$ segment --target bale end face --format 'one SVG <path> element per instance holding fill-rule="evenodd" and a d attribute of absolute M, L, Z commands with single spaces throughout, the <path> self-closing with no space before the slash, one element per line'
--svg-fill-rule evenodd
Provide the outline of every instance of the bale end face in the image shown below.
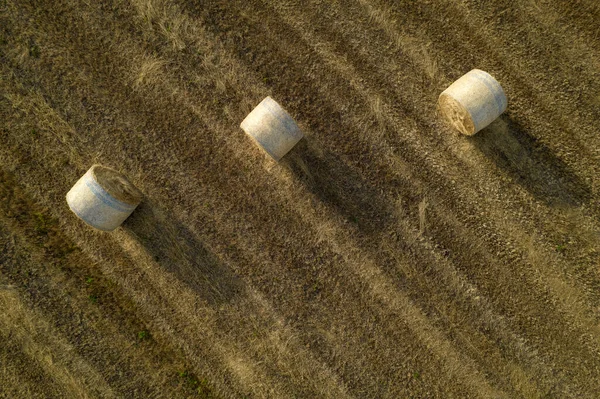
<path fill-rule="evenodd" d="M 113 169 L 96 164 L 90 168 L 92 174 L 97 183 L 102 187 L 113 197 L 118 200 L 131 205 L 138 205 L 141 201 L 144 195 L 122 174 Z"/>
<path fill-rule="evenodd" d="M 440 110 L 443 116 L 452 126 L 463 134 L 468 135 L 473 135 L 476 133 L 474 124 L 470 114 L 466 108 L 456 100 L 448 94 L 442 93 L 439 98 L 438 105 L 439 103 Z"/>

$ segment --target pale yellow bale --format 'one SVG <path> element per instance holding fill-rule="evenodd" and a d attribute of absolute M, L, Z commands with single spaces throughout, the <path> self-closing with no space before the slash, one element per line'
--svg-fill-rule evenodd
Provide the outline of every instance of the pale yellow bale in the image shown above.
<path fill-rule="evenodd" d="M 294 147 L 303 136 L 303 134 L 292 117 L 275 101 L 270 97 L 266 97 L 242 122 L 240 126 L 260 147 L 276 161 L 278 161 L 288 152 Z"/>
<path fill-rule="evenodd" d="M 507 109 L 507 98 L 499 82 L 486 72 L 475 68 L 463 76 L 442 92 L 439 98 L 439 104 L 442 115 L 460 132 L 467 135 L 473 135 L 490 124 Z"/>
<path fill-rule="evenodd" d="M 66 195 L 66 200 L 71 210 L 86 223 L 95 228 L 105 231 L 111 231 L 117 228 L 135 209 L 142 199 L 142 193 L 124 176 L 115 170 L 99 165 L 93 165 L 77 182 Z"/>

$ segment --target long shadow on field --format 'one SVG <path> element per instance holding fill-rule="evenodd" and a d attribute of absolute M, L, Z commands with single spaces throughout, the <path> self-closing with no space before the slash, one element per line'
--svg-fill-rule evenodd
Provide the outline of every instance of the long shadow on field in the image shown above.
<path fill-rule="evenodd" d="M 389 220 L 392 214 L 390 206 L 384 201 L 378 191 L 334 154 L 326 150 L 317 143 L 309 138 L 304 138 L 294 148 L 282 161 L 306 187 L 324 203 L 337 209 L 347 220 L 356 225 L 361 230 L 367 233 L 383 229 Z"/>
<path fill-rule="evenodd" d="M 149 253 L 160 266 L 186 284 L 202 298 L 212 305 L 228 302 L 243 291 L 244 284 L 238 277 L 200 242 L 189 229 L 176 220 L 173 215 L 154 204 L 149 200 L 145 199 L 122 226 L 133 233 L 145 247 Z"/>
<path fill-rule="evenodd" d="M 517 122 L 507 116 L 502 116 L 488 127 L 470 138 L 479 150 L 504 170 L 519 184 L 526 189 L 535 197 L 548 205 L 574 207 L 589 202 L 591 195 L 591 189 L 564 162 L 554 155 L 551 150 L 532 136 Z"/>

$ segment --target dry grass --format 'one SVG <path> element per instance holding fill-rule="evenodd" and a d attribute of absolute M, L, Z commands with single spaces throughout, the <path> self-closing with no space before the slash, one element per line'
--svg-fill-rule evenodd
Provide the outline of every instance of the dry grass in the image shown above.
<path fill-rule="evenodd" d="M 23 353 L 28 358 L 48 376 L 50 381 L 58 386 L 58 392 L 73 398 L 89 398 L 87 392 L 93 390 L 104 397 L 116 397 L 107 384 L 89 364 L 77 356 L 65 358 L 65 355 L 73 351 L 72 347 L 64 342 L 61 336 L 50 327 L 46 321 L 37 314 L 31 313 L 19 298 L 14 289 L 2 289 L 0 293 L 0 305 L 4 311 L 0 318 L 0 334 L 5 341 L 10 339 L 11 345 L 18 345 Z M 39 392 L 43 392 L 47 388 L 43 385 L 32 387 Z M 16 373 L 27 373 L 27 370 L 20 369 Z"/>
<path fill-rule="evenodd" d="M 468 2 L 308 1 L 195 2 L 146 0 L 95 2 L 0 1 L 0 201 L 0 272 L 3 277 L 0 300 L 13 311 L 0 314 L 0 338 L 13 337 L 0 354 L 0 395 L 19 397 L 275 397 L 594 397 L 600 388 L 600 295 L 600 220 L 597 148 L 598 98 L 600 83 L 597 69 L 600 51 L 589 23 L 599 12 L 592 2 L 570 5 L 496 0 L 481 8 Z M 147 198 L 119 231 L 109 235 L 91 231 L 68 211 L 63 196 L 80 175 L 96 161 L 125 172 Z M 491 71 L 508 91 L 509 109 L 499 121 L 472 138 L 458 137 L 437 116 L 436 99 L 443 87 L 475 66 Z M 266 95 L 271 95 L 295 116 L 306 136 L 279 164 L 274 164 L 250 143 L 238 126 L 247 113 Z"/>
<path fill-rule="evenodd" d="M 419 204 L 419 234 L 421 235 L 425 233 L 426 223 L 426 212 L 428 204 L 427 200 L 425 197 Z"/>

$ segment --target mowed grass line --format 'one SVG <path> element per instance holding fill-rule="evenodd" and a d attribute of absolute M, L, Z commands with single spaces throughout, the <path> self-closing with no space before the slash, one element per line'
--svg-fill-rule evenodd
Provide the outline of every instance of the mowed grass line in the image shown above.
<path fill-rule="evenodd" d="M 22 302 L 16 290 L 0 289 L 0 305 L 4 311 L 0 315 L 0 333 L 4 339 L 10 339 L 13 344 L 18 343 L 24 353 L 30 358 L 61 387 L 61 392 L 73 398 L 87 398 L 90 394 L 110 398 L 116 397 L 114 392 L 96 370 L 83 359 L 74 354 L 74 350 L 57 331 L 55 331 L 43 317 L 30 309 Z"/>
<path fill-rule="evenodd" d="M 308 42 L 315 43 L 322 43 L 318 46 L 321 48 L 323 48 L 323 40 L 322 40 L 315 38 L 310 39 L 312 40 L 308 40 Z M 571 290 L 571 293 L 575 292 Z M 297 20 L 298 20 L 298 18 L 294 19 Z M 564 292 L 564 291 L 565 290 L 561 291 Z M 557 280 L 552 280 L 555 281 Z"/>
<path fill-rule="evenodd" d="M 181 286 L 181 282 L 172 280 L 163 283 L 161 287 L 170 293 L 171 301 L 165 301 L 161 295 L 156 298 L 148 297 L 148 288 L 154 286 L 154 291 L 159 292 L 161 288 L 133 273 L 126 261 L 131 261 L 148 270 L 147 260 L 154 266 L 156 275 L 162 274 L 163 270 L 147 254 L 145 258 L 139 256 L 148 252 L 129 236 L 119 236 L 115 241 L 117 248 L 122 245 L 127 252 L 102 254 L 98 258 L 94 256 L 98 251 L 98 247 L 106 246 L 106 240 L 102 240 L 96 233 L 96 240 L 90 239 L 91 232 L 87 237 L 74 237 L 87 252 L 92 254 L 92 258 L 100 264 L 113 257 L 120 260 L 115 265 L 121 275 L 125 274 L 125 281 L 118 274 L 115 278 L 113 270 L 104 271 L 108 278 L 123 285 L 134 301 L 139 301 L 140 310 L 149 312 L 148 320 L 152 320 L 153 330 L 158 338 L 163 331 L 169 342 L 173 342 L 180 348 L 188 349 L 187 354 L 189 361 L 195 363 L 207 357 L 203 348 L 210 348 L 219 354 L 217 358 L 221 357 L 232 372 L 240 377 L 245 386 L 263 396 L 277 397 L 286 394 L 275 389 L 277 382 L 273 381 L 269 383 L 267 377 L 255 371 L 249 361 L 244 359 L 243 350 L 232 345 L 227 338 L 222 339 L 224 347 L 220 347 L 216 338 L 205 328 L 211 328 L 212 324 L 207 317 L 214 312 L 206 308 L 201 320 L 190 316 L 198 313 L 196 296 L 187 297 L 183 294 L 187 287 Z M 246 309 L 232 316 L 232 320 L 242 320 L 245 315 L 257 313 L 255 311 Z M 180 317 L 175 319 L 159 317 L 163 314 L 170 314 L 173 309 L 179 309 Z M 190 354 L 189 342 L 198 341 L 198 335 L 206 340 L 206 345 L 199 346 L 195 343 Z M 19 163 L 6 154 L 3 160 L 7 165 L 15 166 Z M 36 191 L 44 203 L 53 204 L 40 195 L 45 191 L 38 191 L 31 186 L 27 189 Z M 215 370 L 214 364 L 197 368 L 201 371 Z M 193 335 L 181 336 L 179 329 L 188 330 Z M 63 209 L 61 214 L 68 218 L 74 217 Z M 273 346 L 265 344 L 262 348 L 270 348 Z M 243 392 L 247 389 L 242 386 L 238 389 Z M 182 303 L 187 303 L 190 307 L 186 308 Z M 85 231 L 87 227 L 79 227 Z M 139 249 L 139 253 L 131 248 Z M 145 274 L 152 274 L 145 270 Z M 181 254 L 183 259 L 186 254 Z"/>
<path fill-rule="evenodd" d="M 574 212 L 579 215 L 573 218 L 581 221 L 581 227 L 577 229 L 573 229 L 568 233 L 577 237 L 583 242 L 590 241 L 584 237 L 588 235 L 592 236 L 596 235 L 599 229 L 597 219 L 593 215 L 598 213 L 595 210 L 597 200 L 595 200 L 596 196 L 592 196 L 592 202 L 582 209 L 570 210 L 566 211 L 561 209 L 551 210 L 547 213 L 546 217 L 540 217 L 538 222 L 544 225 L 546 230 L 552 230 L 556 228 L 557 217 L 561 224 L 568 224 L 568 219 L 572 218 Z M 552 264 L 559 263 L 561 272 L 569 268 L 568 265 L 560 261 L 550 254 L 553 244 L 544 246 L 544 254 L 536 254 L 541 258 L 554 258 Z M 493 38 L 503 37 L 495 31 L 491 31 L 485 35 L 481 35 L 480 41 L 489 40 L 493 42 L 495 48 L 501 49 L 507 46 L 498 45 L 498 40 Z M 576 136 L 584 132 L 576 126 L 584 125 L 588 130 L 590 125 L 583 120 L 570 122 L 573 134 L 569 134 L 569 136 Z M 600 82 L 597 78 L 597 74 L 590 72 L 588 67 L 588 73 L 584 75 L 583 81 L 588 81 L 592 84 L 596 85 Z M 576 53 L 568 52 L 570 56 L 557 59 L 553 58 L 557 63 L 559 59 L 572 59 L 576 57 Z M 587 166 L 579 170 L 588 174 L 595 169 Z M 584 162 L 594 158 L 577 156 L 577 158 Z M 501 52 L 505 59 L 510 59 L 507 50 Z M 527 235 L 529 232 L 524 231 L 519 234 L 515 234 L 518 238 Z M 598 179 L 592 179 L 592 193 L 596 193 L 598 188 L 594 189 L 594 182 Z M 580 105 L 590 108 L 590 101 L 585 101 Z M 547 97 L 540 97 L 541 102 L 550 104 L 553 102 L 544 100 Z M 593 59 L 594 53 L 584 53 L 586 57 Z M 539 71 L 531 70 L 531 75 L 535 76 L 539 75 Z M 476 165 L 471 161 L 469 167 L 470 171 Z M 553 112 L 556 114 L 571 114 L 570 110 L 562 113 Z M 543 132 L 548 129 L 536 129 L 536 132 Z M 582 113 L 588 117 L 591 117 L 592 113 Z M 563 44 L 563 48 L 557 49 L 566 51 L 570 49 L 565 49 Z M 585 292 L 590 292 L 589 288 L 585 287 Z M 588 146 L 588 149 L 593 150 L 594 146 Z M 581 60 L 573 61 L 577 65 Z M 558 142 L 561 135 L 556 135 Z M 566 96 L 560 96 L 559 101 Z M 576 151 L 571 150 L 571 153 L 578 153 Z M 525 243 L 528 240 L 519 240 Z M 459 14 L 466 15 L 464 11 Z M 543 41 L 543 36 L 538 40 Z M 591 62 L 587 64 L 592 64 L 595 62 Z M 551 90 L 546 91 L 551 93 Z M 558 78 L 561 79 L 560 74 Z M 535 58 L 530 62 L 532 63 Z"/>
<path fill-rule="evenodd" d="M 34 360 L 25 354 L 18 345 L 13 345 L 2 337 L 2 344 L 0 351 L 0 397 L 5 398 L 18 398 L 22 397 L 33 398 L 43 398 L 41 399 L 60 397 L 62 389 L 36 364 Z"/>
<path fill-rule="evenodd" d="M 561 283 L 562 287 L 556 285 L 557 281 L 558 282 L 555 276 L 550 276 L 548 285 L 549 284 L 555 288 L 556 288 L 556 292 L 561 294 L 562 295 L 566 295 L 566 300 L 568 304 L 568 306 L 572 306 L 573 304 L 571 301 L 572 297 L 572 293 L 576 292 L 575 291 L 571 289 L 570 291 L 564 286 L 564 282 L 561 281 Z M 375 16 L 377 17 L 377 21 L 383 23 L 386 28 L 386 32 L 389 32 L 388 34 L 392 37 L 397 37 L 398 35 L 397 33 L 393 35 L 393 32 L 390 32 L 394 28 L 390 28 L 391 24 L 385 24 L 385 21 L 382 21 L 380 16 L 383 15 L 388 15 L 388 19 L 389 17 L 389 12 L 385 12 L 375 11 Z M 589 234 L 587 233 L 593 231 L 593 226 L 591 229 L 588 222 L 587 224 L 588 226 L 583 230 L 581 235 L 584 242 L 589 240 L 584 237 Z M 553 258 L 554 263 L 557 259 L 550 254 L 549 256 L 546 252 L 545 259 L 551 259 Z M 471 164 L 468 169 L 472 171 L 474 167 L 478 167 L 479 166 L 475 164 Z M 354 19 L 350 16 L 346 16 L 348 17 L 340 18 L 342 20 L 349 20 Z M 556 218 L 555 217 L 551 217 L 546 220 L 541 220 L 542 222 L 546 223 L 548 222 L 546 221 L 551 219 L 556 220 Z M 536 246 L 530 245 L 532 246 L 527 245 L 530 247 L 525 249 L 525 253 L 529 252 L 529 248 L 532 248 L 532 249 Z M 447 216 L 441 215 L 442 219 L 440 220 L 442 220 L 449 217 Z M 376 43 L 376 40 L 369 40 L 370 43 Z M 580 281 L 574 280 L 570 280 L 574 283 L 576 281 L 577 281 L 578 284 Z M 344 32 L 338 32 L 338 35 L 342 34 Z M 541 255 L 538 259 L 538 261 L 541 261 Z M 448 145 L 449 149 L 453 145 Z M 527 240 L 524 241 L 524 243 L 527 244 Z M 382 42 L 382 46 L 386 45 Z M 354 57 L 350 59 L 356 59 L 356 57 Z M 586 287 L 586 291 L 589 292 L 589 291 Z M 581 299 L 581 297 L 580 297 L 576 301 Z M 563 219 L 562 215 L 560 219 Z M 377 47 L 376 45 L 372 47 Z M 426 88 L 422 89 L 426 90 Z M 505 134 L 508 132 L 504 132 Z M 591 241 L 589 244 L 591 245 Z M 593 304 L 591 307 L 593 308 Z M 457 227 L 459 227 L 458 224 Z M 565 266 L 567 266 L 566 263 Z M 398 20 L 393 20 L 396 21 Z M 371 59 L 373 58 L 372 56 Z M 476 179 L 479 180 L 481 179 Z M 592 247 L 588 248 L 589 249 Z"/>
<path fill-rule="evenodd" d="M 319 48 L 325 48 L 324 43 L 328 42 L 321 37 L 311 37 L 306 40 L 307 43 L 320 43 Z M 323 57 L 326 61 L 330 57 L 331 53 L 324 53 Z M 302 21 L 302 18 L 298 15 L 293 19 L 296 21 Z M 304 22 L 304 26 L 308 26 L 305 20 Z M 359 80 L 357 79 L 350 79 L 353 81 Z M 348 76 L 349 80 L 351 75 Z M 480 180 L 484 180 L 486 179 L 482 179 Z M 289 8 L 288 11 L 289 13 Z M 302 22 L 297 22 L 300 23 Z M 492 208 L 494 207 L 489 207 Z"/>
<path fill-rule="evenodd" d="M 31 200 L 11 174 L 1 169 L 0 174 L 0 196 L 3 200 L 0 221 L 2 226 L 4 250 L 0 259 L 1 269 L 10 285 L 22 292 L 31 310 L 45 320 L 51 329 L 48 334 L 62 337 L 70 349 L 61 354 L 62 363 L 67 364 L 78 375 L 77 359 L 85 361 L 104 382 L 94 384 L 94 379 L 88 376 L 83 382 L 91 384 L 87 395 L 93 397 L 108 397 L 109 393 L 103 393 L 97 390 L 109 385 L 114 397 L 128 396 L 133 392 L 151 397 L 190 395 L 203 398 L 214 398 L 207 384 L 196 386 L 191 383 L 195 377 L 187 368 L 190 364 L 182 356 L 148 332 L 147 327 L 139 318 L 136 308 L 115 285 L 97 270 L 97 264 L 79 250 L 62 232 L 58 223 L 40 204 Z M 179 375 L 184 372 L 188 376 L 187 381 Z M 19 329 L 21 323 L 15 323 L 12 327 Z"/>
<path fill-rule="evenodd" d="M 273 386 L 269 387 L 269 384 L 266 384 L 266 379 L 260 376 L 257 376 L 257 377 L 253 379 L 254 383 L 258 386 L 258 380 L 264 387 L 262 388 L 265 389 L 272 390 L 276 383 L 272 383 L 271 385 Z M 319 381 L 319 377 L 313 379 L 316 381 Z M 197 324 L 199 325 L 203 325 L 203 323 L 201 322 Z M 269 347 L 269 345 L 265 345 L 265 347 Z M 237 363 L 241 362 L 237 359 Z M 190 301 L 191 304 L 195 301 Z M 234 365 L 239 368 L 237 364 Z M 269 391 L 265 391 L 266 394 Z M 240 318 L 239 315 L 238 318 Z M 297 361 L 297 360 L 298 359 L 294 360 Z M 277 396 L 277 394 L 274 395 Z M 167 286 L 169 285 L 168 283 Z M 176 307 L 178 306 L 173 306 Z"/>
<path fill-rule="evenodd" d="M 599 115 L 597 107 L 589 96 L 579 94 L 577 102 L 569 100 L 576 93 L 594 92 L 600 89 L 600 77 L 593 66 L 598 65 L 600 55 L 581 46 L 580 40 L 572 35 L 558 34 L 546 22 L 550 17 L 522 4 L 512 10 L 511 24 L 502 29 L 485 23 L 486 13 L 452 2 L 447 2 L 451 15 L 462 16 L 463 30 L 451 32 L 466 46 L 484 44 L 486 61 L 506 71 L 505 85 L 508 90 L 520 94 L 514 96 L 514 108 L 518 108 L 519 114 L 527 116 L 521 118 L 534 126 L 536 134 L 546 143 L 550 149 L 569 165 L 577 167 L 576 171 L 590 181 L 598 173 L 598 165 L 592 161 L 597 155 L 598 139 L 592 126 Z M 526 26 L 528 20 L 539 21 L 520 35 L 518 29 L 510 29 L 516 26 Z M 527 112 L 531 105 L 525 99 L 535 98 L 535 113 Z M 530 57 L 532 47 L 537 54 L 553 56 Z M 507 11 L 512 9 L 507 1 L 503 3 Z M 468 52 L 468 48 L 458 48 L 461 54 Z M 514 40 L 524 35 L 525 40 Z M 511 39 L 510 46 L 504 44 Z"/>

